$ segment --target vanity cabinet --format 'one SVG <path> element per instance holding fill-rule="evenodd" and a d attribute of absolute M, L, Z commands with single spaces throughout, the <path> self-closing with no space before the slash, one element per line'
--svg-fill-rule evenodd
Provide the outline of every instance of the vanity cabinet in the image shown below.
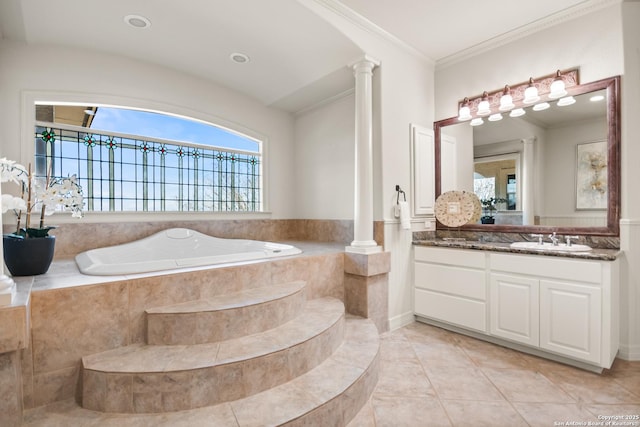
<path fill-rule="evenodd" d="M 486 299 L 487 295 L 485 265 L 485 254 L 479 251 L 467 250 L 459 250 L 453 251 L 449 249 L 420 247 L 415 247 L 414 275 L 415 281 L 415 312 L 419 315 L 435 319 L 476 331 L 487 333 L 487 306 Z"/>
<path fill-rule="evenodd" d="M 416 246 L 414 267 L 415 279 L 415 314 L 428 320 L 478 333 L 500 343 L 524 350 L 533 349 L 535 354 L 554 356 L 601 367 L 610 368 L 619 346 L 618 298 L 618 261 L 606 261 L 561 257 Z"/>

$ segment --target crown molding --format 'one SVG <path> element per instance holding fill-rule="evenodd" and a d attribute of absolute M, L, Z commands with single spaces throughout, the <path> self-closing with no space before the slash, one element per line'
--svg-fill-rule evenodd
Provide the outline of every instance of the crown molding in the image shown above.
<path fill-rule="evenodd" d="M 337 0 L 311 0 L 314 2 L 350 22 L 360 28 L 398 47 L 406 52 L 423 60 L 434 66 L 436 62 L 427 56 L 422 52 L 372 22 Z"/>
<path fill-rule="evenodd" d="M 310 112 L 318 109 L 330 104 L 334 103 L 343 98 L 353 95 L 355 92 L 355 88 L 351 88 L 344 91 L 324 99 L 294 112 L 293 113 L 294 117 L 299 117 L 305 115 Z"/>
<path fill-rule="evenodd" d="M 482 42 L 436 61 L 436 70 L 440 70 L 472 57 L 486 52 L 546 29 L 594 12 L 616 4 L 621 4 L 626 0 L 587 0 L 582 3 L 520 27 Z"/>

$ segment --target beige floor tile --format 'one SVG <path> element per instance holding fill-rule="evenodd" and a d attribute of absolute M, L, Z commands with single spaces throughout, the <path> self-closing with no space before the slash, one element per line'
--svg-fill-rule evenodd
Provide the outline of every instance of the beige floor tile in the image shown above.
<path fill-rule="evenodd" d="M 596 422 L 598 419 L 583 406 L 579 404 L 545 403 L 513 403 L 514 406 L 531 427 L 547 427 L 561 424 L 555 424 L 560 423 L 575 422 L 575 425 L 583 425 L 581 423 Z"/>
<path fill-rule="evenodd" d="M 500 402 L 488 402 L 449 400 L 443 400 L 442 403 L 451 421 L 454 426 L 494 427 L 499 426 L 511 426 L 509 427 L 528 426 L 525 421 L 509 402 L 504 401 Z"/>
<path fill-rule="evenodd" d="M 488 368 L 511 369 L 515 368 L 520 369 L 531 369 L 532 367 L 528 360 L 522 356 L 522 353 L 510 349 L 469 337 L 461 337 L 460 345 L 468 356 L 478 366 L 484 368 Z"/>
<path fill-rule="evenodd" d="M 637 384 L 637 380 L 632 377 L 614 379 L 613 375 L 609 373 L 601 375 L 577 369 L 569 370 L 563 369 L 545 371 L 545 376 L 558 386 L 564 390 L 578 402 L 605 404 L 640 404 L 640 388 L 634 388 L 634 383 Z M 634 394 L 626 388 L 629 387 L 636 389 Z M 627 387 L 623 385 L 626 383 Z"/>
<path fill-rule="evenodd" d="M 400 399 L 394 397 L 384 396 L 380 396 L 375 393 L 372 399 L 373 411 L 374 409 L 376 427 L 430 427 L 453 426 L 438 399 L 429 397 L 411 396 L 405 396 Z"/>
<path fill-rule="evenodd" d="M 417 322 L 415 322 L 402 328 L 403 334 L 409 341 L 432 344 L 433 343 L 444 343 L 455 344 L 459 343 L 462 337 L 461 335 L 441 328 Z"/>
<path fill-rule="evenodd" d="M 405 362 L 395 363 L 382 363 L 380 367 L 380 372 L 377 386 L 375 392 L 379 394 L 401 396 L 415 396 L 417 395 L 435 397 L 435 393 L 420 363 L 416 362 Z"/>
<path fill-rule="evenodd" d="M 467 355 L 463 349 L 456 344 L 444 342 L 430 343 L 424 343 L 416 341 L 412 343 L 414 352 L 424 367 L 451 366 L 471 368 L 475 368 L 476 366 L 472 359 Z"/>
<path fill-rule="evenodd" d="M 439 366 L 426 369 L 427 375 L 439 398 L 444 399 L 469 400 L 484 401 L 504 401 L 504 399 L 498 390 L 479 369 L 463 367 L 449 367 Z"/>
<path fill-rule="evenodd" d="M 380 342 L 380 353 L 381 361 L 385 362 L 394 363 L 405 361 L 412 362 L 416 362 L 417 360 L 412 344 L 407 341 L 398 341 L 386 339 L 382 339 Z"/>
<path fill-rule="evenodd" d="M 575 400 L 563 391 L 543 375 L 537 372 L 527 370 L 509 369 L 493 369 L 485 368 L 483 371 L 492 383 L 496 386 L 506 399 L 513 402 L 548 403 L 575 403 Z"/>

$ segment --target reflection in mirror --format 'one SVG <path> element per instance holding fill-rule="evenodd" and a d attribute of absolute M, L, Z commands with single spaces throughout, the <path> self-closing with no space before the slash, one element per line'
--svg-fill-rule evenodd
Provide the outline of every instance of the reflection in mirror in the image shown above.
<path fill-rule="evenodd" d="M 494 198 L 499 200 L 491 214 L 493 225 L 471 224 L 463 228 L 487 231 L 522 232 L 543 232 L 552 229 L 558 232 L 599 235 L 618 235 L 619 212 L 619 77 L 570 88 L 568 93 L 574 96 L 575 103 L 562 106 L 555 102 L 546 110 L 536 111 L 531 107 L 525 108 L 526 114 L 519 117 L 510 117 L 506 113 L 501 121 L 486 121 L 480 126 L 472 126 L 455 118 L 436 122 L 436 194 L 453 189 L 475 192 L 480 199 Z M 457 168 L 439 166 L 452 164 L 443 158 L 447 156 L 456 160 Z"/>

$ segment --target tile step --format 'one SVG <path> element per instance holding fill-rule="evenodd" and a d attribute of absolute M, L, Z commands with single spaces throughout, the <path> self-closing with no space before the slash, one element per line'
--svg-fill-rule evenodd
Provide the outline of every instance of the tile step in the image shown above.
<path fill-rule="evenodd" d="M 271 425 L 304 426 L 346 426 L 367 402 L 377 383 L 379 366 L 379 335 L 375 324 L 368 319 L 351 316 L 345 321 L 345 338 L 341 346 L 324 362 L 305 374 L 286 383 L 249 397 L 230 402 L 238 427 Z"/>
<path fill-rule="evenodd" d="M 369 399 L 377 382 L 379 367 L 379 335 L 376 327 L 370 320 L 348 315 L 345 321 L 345 340 L 327 360 L 308 372 L 286 383 L 246 398 L 187 411 L 158 414 L 139 414 L 135 415 L 117 414 L 104 414 L 95 425 L 143 425 L 210 425 L 231 427 L 270 426 L 346 426 L 353 419 Z M 66 412 L 65 425 L 78 425 L 90 415 L 90 420 L 96 420 L 96 414 L 76 407 L 72 401 L 66 405 L 77 409 Z"/>
<path fill-rule="evenodd" d="M 332 298 L 321 298 L 307 301 L 302 309 L 303 314 L 291 321 L 268 331 L 211 344 L 179 345 L 131 345 L 84 357 L 82 361 L 83 369 L 83 407 L 99 411 L 136 413 L 176 411 L 211 405 L 246 397 L 286 382 L 314 368 L 328 358 L 341 344 L 344 334 L 344 305 L 340 300 Z"/>
<path fill-rule="evenodd" d="M 299 314 L 306 298 L 306 281 L 294 281 L 286 283 L 244 290 L 236 293 L 221 295 L 211 299 L 204 299 L 149 309 L 146 310 L 147 332 L 147 343 L 155 345 L 183 345 L 213 343 L 265 331 L 274 328 L 291 320 Z"/>

